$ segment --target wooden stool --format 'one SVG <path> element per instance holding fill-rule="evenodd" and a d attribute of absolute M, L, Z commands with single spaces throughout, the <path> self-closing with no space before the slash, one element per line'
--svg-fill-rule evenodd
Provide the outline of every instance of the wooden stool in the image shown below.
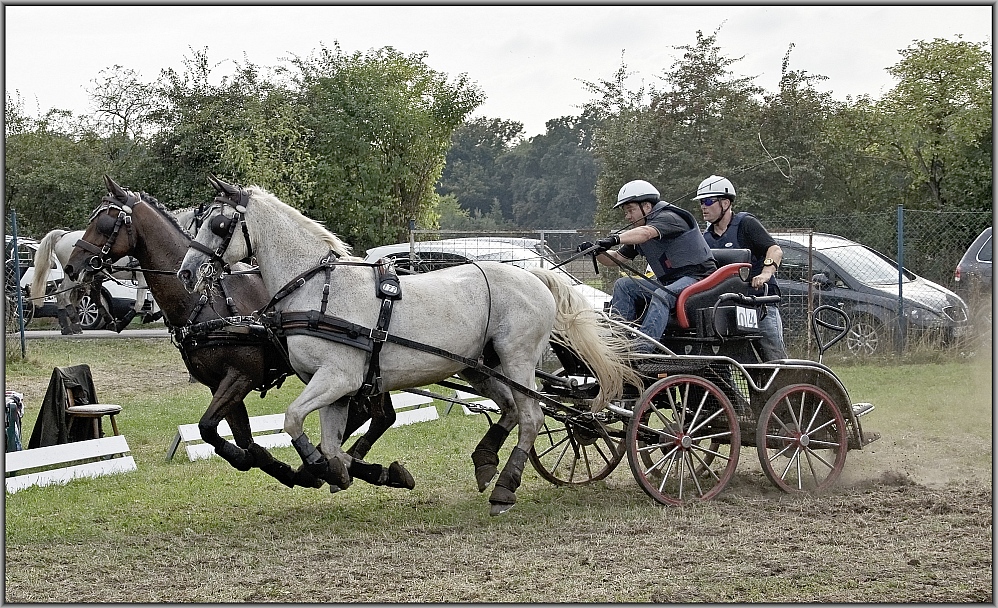
<path fill-rule="evenodd" d="M 117 425 L 115 416 L 122 411 L 121 405 L 107 404 L 92 404 L 78 405 L 74 404 L 73 390 L 66 391 L 68 397 L 66 411 L 67 415 L 72 417 L 87 418 L 92 419 L 92 422 L 94 439 L 100 439 L 100 426 L 99 421 L 104 415 L 109 416 L 111 423 L 114 435 L 120 435 Z"/>

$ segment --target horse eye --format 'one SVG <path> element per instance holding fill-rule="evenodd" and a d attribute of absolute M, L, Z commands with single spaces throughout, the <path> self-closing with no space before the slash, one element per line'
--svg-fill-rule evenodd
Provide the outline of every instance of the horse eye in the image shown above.
<path fill-rule="evenodd" d="M 209 220 L 209 228 L 214 235 L 221 237 L 226 237 L 229 233 L 229 225 L 230 219 L 221 214 L 213 217 Z"/>
<path fill-rule="evenodd" d="M 116 219 L 105 214 L 101 214 L 96 220 L 96 227 L 99 232 L 104 235 L 110 235 L 113 231 L 116 223 Z"/>

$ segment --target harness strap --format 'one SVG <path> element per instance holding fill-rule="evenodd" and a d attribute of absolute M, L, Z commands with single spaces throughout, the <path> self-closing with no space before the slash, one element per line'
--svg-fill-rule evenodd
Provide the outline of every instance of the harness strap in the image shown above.
<path fill-rule="evenodd" d="M 198 350 L 209 347 L 228 346 L 246 346 L 261 347 L 266 342 L 273 346 L 273 350 L 261 349 L 266 359 L 268 372 L 253 389 L 259 391 L 262 399 L 271 388 L 279 388 L 287 377 L 296 372 L 290 362 L 285 343 L 265 327 L 256 323 L 249 317 L 236 317 L 228 319 L 213 319 L 192 325 L 171 328 L 174 345 L 178 348 L 188 370 L 195 378 L 199 375 L 190 357 Z M 280 353 L 280 358 L 271 357 L 271 353 Z"/>
<path fill-rule="evenodd" d="M 455 361 L 486 375 L 506 385 L 523 394 L 563 410 L 565 406 L 560 402 L 542 394 L 511 379 L 478 361 L 467 358 L 434 346 L 414 341 L 394 335 L 387 335 L 387 341 L 402 346 L 418 350 Z"/>
<path fill-rule="evenodd" d="M 276 311 L 261 317 L 261 321 L 264 325 L 276 328 L 275 333 L 282 337 L 294 335 L 309 335 L 338 342 L 359 348 L 367 352 L 371 352 L 373 343 L 371 336 L 372 330 L 345 320 L 341 318 L 310 311 L 294 311 L 290 312 Z"/>
<path fill-rule="evenodd" d="M 328 299 L 329 283 L 329 274 L 334 266 L 338 264 L 335 253 L 332 250 L 328 255 L 320 261 L 319 265 L 311 268 L 301 273 L 289 281 L 280 289 L 275 294 L 268 303 L 257 312 L 262 315 L 280 301 L 288 296 L 296 290 L 304 286 L 307 280 L 319 272 L 325 270 L 326 274 L 326 282 L 324 289 L 322 312 L 325 313 L 326 305 Z"/>
<path fill-rule="evenodd" d="M 367 374 L 359 392 L 363 395 L 372 396 L 382 393 L 383 385 L 380 370 L 380 352 L 387 337 L 393 309 L 394 301 L 401 298 L 401 290 L 398 278 L 391 270 L 387 261 L 383 258 L 372 268 L 375 272 L 376 295 L 381 301 L 379 316 L 375 327 L 371 334 L 373 344 Z"/>

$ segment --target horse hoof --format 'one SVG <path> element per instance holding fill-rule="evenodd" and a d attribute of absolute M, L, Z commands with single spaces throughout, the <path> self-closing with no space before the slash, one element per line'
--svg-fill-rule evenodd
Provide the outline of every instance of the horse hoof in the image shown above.
<path fill-rule="evenodd" d="M 396 461 L 391 463 L 388 470 L 388 481 L 387 486 L 412 490 L 415 486 L 414 479 L 408 471 L 399 463 Z"/>
<path fill-rule="evenodd" d="M 497 453 L 482 448 L 478 448 L 472 453 L 471 458 L 475 467 L 475 475 L 478 486 L 478 491 L 482 493 L 495 478 L 498 472 L 498 466 L 499 462 Z"/>
<path fill-rule="evenodd" d="M 331 483 L 328 487 L 331 494 L 334 494 L 343 490 L 343 489 L 336 485 L 332 484 Z"/>
<path fill-rule="evenodd" d="M 486 466 L 476 467 L 475 472 L 476 481 L 478 486 L 478 491 L 483 492 L 497 476 L 498 470 L 496 466 L 490 465 L 484 465 Z"/>
<path fill-rule="evenodd" d="M 501 515 L 510 510 L 514 505 L 513 503 L 492 503 L 490 509 L 490 516 L 496 516 Z"/>

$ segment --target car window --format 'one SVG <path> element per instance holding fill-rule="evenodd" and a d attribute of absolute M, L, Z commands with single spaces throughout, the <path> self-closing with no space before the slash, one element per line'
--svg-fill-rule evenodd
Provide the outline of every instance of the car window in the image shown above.
<path fill-rule="evenodd" d="M 982 247 L 977 257 L 978 261 L 987 262 L 992 262 L 992 238 L 989 237 L 985 243 Z"/>
<path fill-rule="evenodd" d="M 392 254 L 386 256 L 394 261 L 397 267 L 415 272 L 426 272 L 449 267 L 454 265 L 469 262 L 467 258 L 457 254 L 442 252 L 423 251 L 415 253 L 415 257 L 411 258 L 409 252 L 403 252 Z"/>
<path fill-rule="evenodd" d="M 807 257 L 803 251 L 793 248 L 783 247 L 783 257 L 778 274 L 779 278 L 799 282 L 805 282 L 809 280 L 809 273 Z"/>
<path fill-rule="evenodd" d="M 854 279 L 862 283 L 875 285 L 882 284 L 896 284 L 898 280 L 898 268 L 887 259 L 864 246 L 856 244 L 826 248 L 822 250 L 823 254 L 840 267 L 846 273 Z M 905 273 L 905 281 L 909 282 L 913 279 Z"/>
<path fill-rule="evenodd" d="M 810 282 L 815 274 L 823 274 L 839 288 L 849 288 L 831 267 L 831 266 L 817 256 L 811 256 L 811 263 L 809 268 L 807 251 L 795 248 L 783 247 L 784 256 L 779 269 L 779 278 L 800 282 Z"/>

